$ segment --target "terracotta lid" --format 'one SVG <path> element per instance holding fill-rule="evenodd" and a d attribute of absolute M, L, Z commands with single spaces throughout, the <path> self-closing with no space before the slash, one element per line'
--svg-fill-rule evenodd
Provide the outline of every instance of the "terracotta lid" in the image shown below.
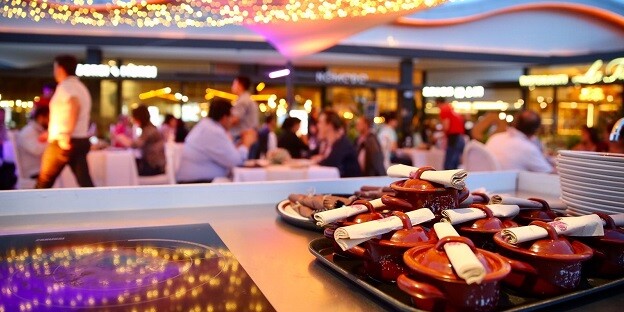
<path fill-rule="evenodd" d="M 497 245 L 505 249 L 513 252 L 530 256 L 555 260 L 575 261 L 589 259 L 593 254 L 593 250 L 588 246 L 577 241 L 571 242 L 563 236 L 559 236 L 553 226 L 547 223 L 540 221 L 533 221 L 530 225 L 540 226 L 548 231 L 548 237 L 531 242 L 528 242 L 516 245 L 511 244 L 504 240 L 500 232 L 494 235 L 494 240 Z"/>
<path fill-rule="evenodd" d="M 402 212 L 398 211 L 394 211 L 392 215 L 400 218 L 403 224 L 403 228 L 393 232 L 385 234 L 381 238 L 385 238 L 379 241 L 380 244 L 386 245 L 390 245 L 398 247 L 413 246 L 416 244 L 419 244 L 430 241 L 427 231 L 421 226 L 412 226 L 409 216 Z"/>
<path fill-rule="evenodd" d="M 348 222 L 353 223 L 361 223 L 384 218 L 383 217 L 382 213 L 377 212 L 373 206 L 369 201 L 365 200 L 356 200 L 356 201 L 351 204 L 353 205 L 360 204 L 365 206 L 368 208 L 368 212 L 363 213 L 349 218 Z"/>
<path fill-rule="evenodd" d="M 620 244 L 624 244 L 624 230 L 616 226 L 614 220 L 607 214 L 598 212 L 594 212 L 594 214 L 598 215 L 601 219 L 605 221 L 606 225 L 604 227 L 604 237 L 597 238 L 601 241 L 611 243 Z"/>
<path fill-rule="evenodd" d="M 411 174 L 409 179 L 395 182 L 390 185 L 393 190 L 397 191 L 440 191 L 445 190 L 444 185 L 420 179 L 423 172 L 428 171 L 435 171 L 434 167 L 427 166 L 418 168 L 413 174 Z"/>
<path fill-rule="evenodd" d="M 514 227 L 518 227 L 518 224 L 510 220 L 502 220 L 497 217 L 493 216 L 492 212 L 489 208 L 482 204 L 473 204 L 469 207 L 476 208 L 482 210 L 486 214 L 485 218 L 475 220 L 472 224 L 466 225 L 461 227 L 460 230 L 468 232 L 489 233 L 493 234 L 503 229 Z"/>
<path fill-rule="evenodd" d="M 465 243 L 470 247 L 484 267 L 486 271 L 486 276 L 483 281 L 491 281 L 500 279 L 506 276 L 510 271 L 510 265 L 502 257 L 490 252 L 476 248 L 470 239 L 458 236 L 449 236 L 441 239 L 437 243 L 414 247 L 405 252 L 404 257 L 404 261 L 407 266 L 414 271 L 431 277 L 440 280 L 464 283 L 466 282 L 456 275 L 443 247 L 445 243 L 454 242 Z"/>

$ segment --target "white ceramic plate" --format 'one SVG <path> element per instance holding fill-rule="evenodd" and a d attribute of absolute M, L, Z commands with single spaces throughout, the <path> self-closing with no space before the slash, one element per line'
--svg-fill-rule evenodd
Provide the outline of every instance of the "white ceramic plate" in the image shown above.
<path fill-rule="evenodd" d="M 624 164 L 624 154 L 614 153 L 603 153 L 595 152 L 579 151 L 563 150 L 558 152 L 560 153 L 558 154 L 568 157 L 580 159 L 596 160 L 603 161 L 609 161 Z"/>
<path fill-rule="evenodd" d="M 590 184 L 597 186 L 603 186 L 608 187 L 611 189 L 615 189 L 620 190 L 624 189 L 624 185 L 621 183 L 610 181 L 597 179 L 593 178 L 581 177 L 574 174 L 570 174 L 565 172 L 559 172 L 560 177 L 560 181 L 566 182 L 568 181 L 573 182 L 577 181 Z"/>
<path fill-rule="evenodd" d="M 620 178 L 620 180 L 624 181 L 624 170 L 621 169 L 624 168 L 624 164 L 619 170 L 609 169 L 610 170 L 603 169 L 599 169 L 592 167 L 588 165 L 584 167 L 582 166 L 578 166 L 561 163 L 557 165 L 559 171 L 574 171 L 583 172 L 589 174 L 593 174 L 602 176 L 606 179 L 611 178 Z"/>
<path fill-rule="evenodd" d="M 573 206 L 571 207 L 576 208 L 583 209 L 589 211 L 599 211 L 609 213 L 609 214 L 624 213 L 624 209 L 620 206 L 612 206 L 590 202 L 584 200 L 580 200 L 566 195 L 562 195 L 562 200 L 569 206 Z"/>
<path fill-rule="evenodd" d="M 593 184 L 585 183 L 577 181 L 571 181 L 566 179 L 565 181 L 560 181 L 562 187 L 564 186 L 573 189 L 578 189 L 584 192 L 588 192 L 606 195 L 609 196 L 617 196 L 623 193 L 620 188 L 613 187 L 609 187 L 602 185 L 601 186 Z"/>
<path fill-rule="evenodd" d="M 563 197 L 564 195 L 572 198 L 590 203 L 595 203 L 595 204 L 608 206 L 612 208 L 624 209 L 624 205 L 623 201 L 619 200 L 611 200 L 603 199 L 592 196 L 587 196 L 571 193 L 566 192 L 562 193 Z"/>
<path fill-rule="evenodd" d="M 578 214 L 582 214 L 585 215 L 590 214 L 596 212 L 602 212 L 607 214 L 611 214 L 620 213 L 618 212 L 614 212 L 608 209 L 594 208 L 585 206 L 568 200 L 564 200 L 564 202 L 568 205 L 568 209 L 565 211 L 572 211 Z"/>
<path fill-rule="evenodd" d="M 572 170 L 574 169 L 564 168 L 559 168 L 559 173 L 569 175 L 580 177 L 589 178 L 599 181 L 598 183 L 606 182 L 608 181 L 615 184 L 620 187 L 624 188 L 624 177 L 619 177 L 601 174 L 597 174 L 584 171 Z"/>
<path fill-rule="evenodd" d="M 582 196 L 585 198 L 595 198 L 595 199 L 611 201 L 620 203 L 624 203 L 624 192 L 618 195 L 609 195 L 601 193 L 589 191 L 582 190 L 578 188 L 561 185 L 562 193 L 575 195 Z"/>
<path fill-rule="evenodd" d="M 615 170 L 620 171 L 624 170 L 622 164 L 610 162 L 590 161 L 571 158 L 563 157 L 559 156 L 556 161 L 560 164 L 572 165 L 576 166 L 587 167 L 596 169 L 611 170 Z"/>

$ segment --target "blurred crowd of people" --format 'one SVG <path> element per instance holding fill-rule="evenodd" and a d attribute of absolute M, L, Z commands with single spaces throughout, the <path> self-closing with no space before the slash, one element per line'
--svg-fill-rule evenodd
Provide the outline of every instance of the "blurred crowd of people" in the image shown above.
<path fill-rule="evenodd" d="M 382 114 L 384 122 L 375 129 L 375 124 L 364 116 L 356 116 L 354 126 L 357 137 L 349 138 L 347 124 L 338 113 L 329 109 L 320 112 L 313 110 L 308 117 L 308 135 L 298 135 L 303 120 L 293 117 L 286 117 L 279 126 L 275 115 L 265 115 L 263 124 L 259 123 L 262 114 L 249 91 L 251 84 L 249 77 L 239 76 L 232 81 L 231 90 L 238 98 L 233 102 L 218 98 L 211 101 L 208 114 L 188 131 L 183 121 L 171 115 L 165 115 L 162 125 L 158 128 L 154 125 L 147 106 L 141 104 L 132 110 L 130 116 L 120 115 L 116 123 L 110 126 L 110 145 L 115 148 L 132 148 L 138 151 L 137 164 L 138 175 L 147 176 L 163 174 L 166 169 L 165 145 L 169 143 L 183 143 L 180 165 L 176 173 L 178 183 L 210 182 L 216 178 L 228 176 L 234 166 L 242 166 L 247 159 L 267 158 L 272 151 L 282 149 L 295 159 L 306 158 L 314 164 L 336 167 L 342 177 L 373 176 L 384 175 L 389 166 L 396 163 L 411 164 L 411 160 L 397 153 L 399 147 L 437 147 L 445 151 L 443 170 L 459 168 L 466 143 L 471 139 L 466 131 L 464 117 L 454 111 L 452 105 L 443 98 L 436 99 L 436 104 L 440 110 L 439 122 L 417 122 L 415 135 L 407 134 L 401 143 L 397 133 L 399 118 L 392 112 Z M 70 167 L 80 186 L 86 187 L 93 186 L 86 158 L 91 146 L 89 138 L 92 134 L 90 128 L 91 97 L 86 87 L 75 75 L 77 61 L 73 56 L 61 55 L 54 59 L 54 75 L 57 87 L 47 86 L 36 104 L 29 123 L 18 132 L 15 138 L 22 168 L 26 176 L 37 180 L 36 188 L 51 188 L 64 166 Z M 473 126 L 472 139 L 485 142 L 485 148 L 500 164 L 501 169 L 555 172 L 555 167 L 546 154 L 536 135 L 542 123 L 539 114 L 530 110 L 522 110 L 515 115 L 514 122 L 510 125 L 496 117 L 495 113 L 486 114 Z M 624 152 L 624 142 L 609 142 L 593 128 L 583 127 L 579 143 L 574 146 L 574 150 L 605 152 Z M 5 161 L 0 147 L 0 188 L 11 188 L 15 181 L 10 163 Z M 0 142 L 7 140 L 4 122 L 0 126 Z M 0 110 L 0 120 L 4 120 L 4 110 Z"/>

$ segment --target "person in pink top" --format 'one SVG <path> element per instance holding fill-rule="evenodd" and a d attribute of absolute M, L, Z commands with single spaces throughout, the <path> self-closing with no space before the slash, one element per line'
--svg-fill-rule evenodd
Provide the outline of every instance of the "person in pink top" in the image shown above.
<path fill-rule="evenodd" d="M 455 169 L 459 167 L 461 157 L 465 144 L 464 138 L 463 137 L 465 132 L 464 123 L 462 116 L 456 113 L 453 109 L 450 103 L 449 103 L 442 98 L 437 98 L 436 103 L 440 110 L 440 119 L 442 123 L 444 132 L 447 139 L 447 144 L 444 165 L 445 170 Z"/>

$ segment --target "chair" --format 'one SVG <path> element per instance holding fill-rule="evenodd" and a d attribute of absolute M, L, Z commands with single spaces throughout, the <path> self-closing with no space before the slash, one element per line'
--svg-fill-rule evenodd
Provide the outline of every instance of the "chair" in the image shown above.
<path fill-rule="evenodd" d="M 171 144 L 167 143 L 165 146 L 165 154 L 166 160 L 165 173 L 157 175 L 151 176 L 138 176 L 138 181 L 139 185 L 151 185 L 172 184 L 176 184 L 175 173 L 175 147 Z"/>
<path fill-rule="evenodd" d="M 470 140 L 466 145 L 462 156 L 462 160 L 464 169 L 471 172 L 478 171 L 496 171 L 501 169 L 498 162 L 490 152 L 486 149 L 484 144 L 476 140 Z"/>
<path fill-rule="evenodd" d="M 32 189 L 35 187 L 37 180 L 31 178 L 24 172 L 20 161 L 22 158 L 20 154 L 21 153 L 20 148 L 17 142 L 16 133 L 15 131 L 9 131 L 8 134 L 9 139 L 13 147 L 13 151 L 15 160 L 15 164 L 17 172 L 18 180 L 16 186 L 17 189 Z"/>

